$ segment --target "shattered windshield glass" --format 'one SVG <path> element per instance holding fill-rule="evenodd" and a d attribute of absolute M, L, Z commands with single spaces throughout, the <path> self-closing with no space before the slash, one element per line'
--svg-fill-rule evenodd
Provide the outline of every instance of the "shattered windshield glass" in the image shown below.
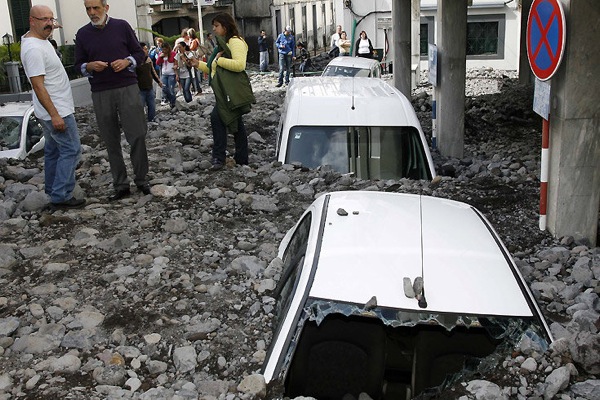
<path fill-rule="evenodd" d="M 340 303 L 324 300 L 311 299 L 307 303 L 303 314 L 307 320 L 315 321 L 319 326 L 324 318 L 331 314 L 340 314 L 346 316 L 363 316 L 376 318 L 382 321 L 385 325 L 393 327 L 407 326 L 412 327 L 418 324 L 437 325 L 444 327 L 448 331 L 460 326 L 468 328 L 484 328 L 492 338 L 497 339 L 509 340 L 516 345 L 523 339 L 523 335 L 539 343 L 540 348 L 543 352 L 548 348 L 549 342 L 544 336 L 543 330 L 532 318 L 516 317 L 480 317 L 463 315 L 428 313 L 378 308 L 366 311 L 362 305 Z"/>
<path fill-rule="evenodd" d="M 548 347 L 550 339 L 534 318 L 436 314 L 436 313 L 388 309 L 314 299 L 308 299 L 283 358 L 280 378 L 284 385 L 285 395 L 291 397 L 303 395 L 318 398 L 342 398 L 345 393 L 358 393 L 365 391 L 376 398 L 384 387 L 388 392 L 382 399 L 409 399 L 419 395 L 427 396 L 475 374 L 481 376 L 493 372 L 499 363 L 518 346 L 527 341 L 528 347 L 543 353 Z"/>
<path fill-rule="evenodd" d="M 5 116 L 0 118 L 0 151 L 9 150 L 18 148 L 20 144 L 21 125 L 24 117 L 16 116 Z"/>

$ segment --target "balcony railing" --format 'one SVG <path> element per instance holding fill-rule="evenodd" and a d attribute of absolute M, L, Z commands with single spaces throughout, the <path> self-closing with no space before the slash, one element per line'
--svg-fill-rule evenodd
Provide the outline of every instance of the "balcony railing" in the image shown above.
<path fill-rule="evenodd" d="M 165 11 L 170 10 L 177 10 L 182 8 L 183 7 L 182 2 L 182 0 L 163 0 L 163 4 L 161 9 Z"/>

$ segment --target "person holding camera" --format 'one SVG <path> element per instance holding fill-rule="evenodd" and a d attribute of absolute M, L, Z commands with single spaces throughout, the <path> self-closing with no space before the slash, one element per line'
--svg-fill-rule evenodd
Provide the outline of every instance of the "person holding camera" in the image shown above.
<path fill-rule="evenodd" d="M 268 43 L 266 34 L 265 30 L 261 30 L 260 35 L 258 38 L 259 60 L 259 68 L 260 72 L 267 72 L 268 70 L 269 59 L 268 50 Z"/>
<path fill-rule="evenodd" d="M 176 81 L 175 60 L 175 53 L 168 42 L 164 42 L 157 58 L 157 65 L 161 67 L 161 80 L 163 85 L 162 88 L 163 95 L 170 105 L 172 110 L 175 106 L 176 101 L 175 92 Z"/>
<path fill-rule="evenodd" d="M 192 81 L 191 66 L 191 59 L 195 58 L 188 45 L 184 41 L 180 41 L 177 45 L 177 52 L 175 56 L 176 63 L 175 68 L 177 76 L 177 79 L 182 89 L 184 100 L 188 103 L 192 101 L 192 95 L 190 89 Z"/>

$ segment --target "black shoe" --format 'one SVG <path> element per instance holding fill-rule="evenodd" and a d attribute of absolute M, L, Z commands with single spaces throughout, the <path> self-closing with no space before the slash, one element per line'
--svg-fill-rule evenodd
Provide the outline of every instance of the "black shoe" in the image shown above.
<path fill-rule="evenodd" d="M 151 193 L 150 186 L 147 184 L 143 184 L 145 185 L 137 185 L 137 189 L 143 193 L 145 195 L 147 195 Z"/>
<path fill-rule="evenodd" d="M 212 166 L 210 169 L 210 170 L 215 171 L 220 170 L 224 167 L 224 163 L 219 160 L 215 158 L 212 161 Z"/>
<path fill-rule="evenodd" d="M 75 209 L 84 207 L 86 204 L 86 200 L 84 199 L 77 199 L 73 197 L 68 200 L 63 202 L 55 203 L 51 203 L 52 207 L 56 209 Z"/>
<path fill-rule="evenodd" d="M 109 201 L 116 201 L 129 196 L 131 193 L 130 189 L 128 188 L 124 188 L 126 189 L 117 190 L 113 195 L 108 198 Z"/>
<path fill-rule="evenodd" d="M 281 87 L 282 85 L 282 83 L 279 83 L 275 86 L 277 87 Z"/>

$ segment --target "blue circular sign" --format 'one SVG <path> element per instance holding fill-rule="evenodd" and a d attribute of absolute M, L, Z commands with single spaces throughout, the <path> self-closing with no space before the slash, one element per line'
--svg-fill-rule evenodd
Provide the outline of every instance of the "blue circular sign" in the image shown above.
<path fill-rule="evenodd" d="M 531 7 L 528 18 L 526 40 L 529 63 L 534 74 L 537 78 L 543 81 L 550 79 L 553 76 L 561 62 L 564 50 L 566 34 L 564 13 L 559 0 L 534 0 Z"/>

